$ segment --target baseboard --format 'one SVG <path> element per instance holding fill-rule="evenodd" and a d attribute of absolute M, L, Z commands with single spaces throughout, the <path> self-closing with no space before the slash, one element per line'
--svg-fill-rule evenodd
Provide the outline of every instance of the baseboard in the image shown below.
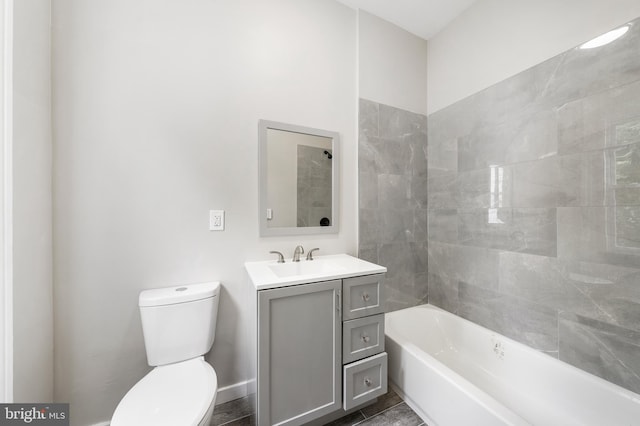
<path fill-rule="evenodd" d="M 238 383 L 223 387 L 218 389 L 217 395 L 215 404 L 217 405 L 247 396 L 248 394 L 247 389 L 251 381 L 243 381 Z"/>

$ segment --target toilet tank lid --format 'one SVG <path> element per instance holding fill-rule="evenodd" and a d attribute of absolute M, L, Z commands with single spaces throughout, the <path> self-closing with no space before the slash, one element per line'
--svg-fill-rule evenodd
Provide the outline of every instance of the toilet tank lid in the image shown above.
<path fill-rule="evenodd" d="M 152 289 L 142 291 L 139 296 L 139 306 L 144 307 L 163 306 L 195 301 L 218 296 L 220 289 L 220 281 L 181 285 L 164 288 Z"/>

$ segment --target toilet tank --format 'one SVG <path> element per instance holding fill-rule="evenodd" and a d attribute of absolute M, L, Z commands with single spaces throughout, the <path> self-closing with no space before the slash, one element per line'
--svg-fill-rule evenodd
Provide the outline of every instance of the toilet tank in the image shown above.
<path fill-rule="evenodd" d="M 220 282 L 207 282 L 141 291 L 139 298 L 139 305 L 148 364 L 152 366 L 158 366 L 183 361 L 206 354 L 211 349 L 215 336 L 215 331 L 220 289 Z"/>

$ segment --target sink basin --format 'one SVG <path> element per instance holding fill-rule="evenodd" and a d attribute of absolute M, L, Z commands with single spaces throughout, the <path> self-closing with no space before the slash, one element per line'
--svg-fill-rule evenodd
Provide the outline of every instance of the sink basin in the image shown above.
<path fill-rule="evenodd" d="M 296 262 L 277 263 L 275 260 L 254 262 L 246 262 L 245 267 L 254 286 L 258 290 L 298 284 L 359 276 L 386 272 L 386 268 L 357 258 L 346 254 L 317 256 L 311 261 L 303 260 Z"/>
<path fill-rule="evenodd" d="M 269 269 L 278 277 L 289 277 L 299 275 L 304 275 L 327 274 L 335 272 L 345 271 L 347 266 L 335 259 L 317 258 L 312 261 L 301 260 L 300 262 L 280 263 L 272 264 L 268 265 Z"/>

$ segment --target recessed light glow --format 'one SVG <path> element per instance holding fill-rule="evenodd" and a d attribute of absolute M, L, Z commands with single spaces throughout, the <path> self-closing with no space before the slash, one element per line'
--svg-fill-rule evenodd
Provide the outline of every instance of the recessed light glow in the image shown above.
<path fill-rule="evenodd" d="M 598 47 L 603 46 L 614 41 L 624 35 L 629 29 L 629 25 L 624 26 L 608 32 L 589 41 L 585 43 L 580 46 L 581 49 L 589 49 Z"/>

